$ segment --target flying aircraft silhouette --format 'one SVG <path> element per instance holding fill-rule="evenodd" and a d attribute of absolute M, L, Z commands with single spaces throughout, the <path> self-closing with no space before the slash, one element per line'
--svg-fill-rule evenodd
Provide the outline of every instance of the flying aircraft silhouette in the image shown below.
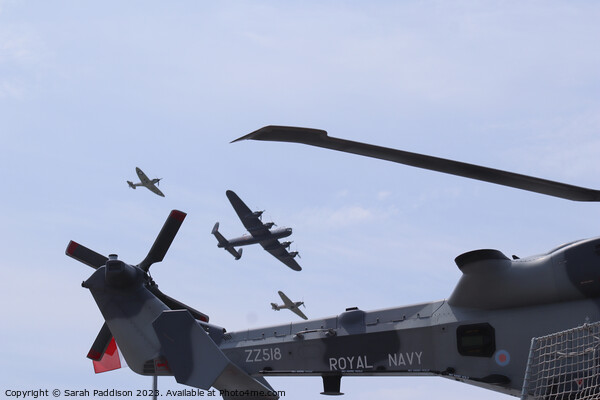
<path fill-rule="evenodd" d="M 278 311 L 282 309 L 288 309 L 296 314 L 302 318 L 302 319 L 307 320 L 307 316 L 298 308 L 301 306 L 305 306 L 303 301 L 299 302 L 294 302 L 285 295 L 282 291 L 277 291 L 282 300 L 284 304 L 283 305 L 279 305 L 275 303 L 271 303 L 272 310 Z"/>
<path fill-rule="evenodd" d="M 162 178 L 155 178 L 151 180 L 145 174 L 140 168 L 136 167 L 136 172 L 140 180 L 140 183 L 134 183 L 131 181 L 127 181 L 130 188 L 135 189 L 140 186 L 144 186 L 154 193 L 162 197 L 165 197 L 163 193 L 154 185 L 159 183 Z"/>
<path fill-rule="evenodd" d="M 300 271 L 303 268 L 293 259 L 300 254 L 296 251 L 290 252 L 287 250 L 292 242 L 291 241 L 279 242 L 279 239 L 287 237 L 292 234 L 292 228 L 281 228 L 271 229 L 275 225 L 273 222 L 263 223 L 261 217 L 264 211 L 251 211 L 235 192 L 228 190 L 226 194 L 229 200 L 240 219 L 250 235 L 246 235 L 233 239 L 228 240 L 218 231 L 219 225 L 218 221 L 214 226 L 211 233 L 215 236 L 218 241 L 218 247 L 223 248 L 233 255 L 236 260 L 240 259 L 242 255 L 242 249 L 234 249 L 237 247 L 259 243 L 264 249 L 288 267 L 296 271 Z"/>

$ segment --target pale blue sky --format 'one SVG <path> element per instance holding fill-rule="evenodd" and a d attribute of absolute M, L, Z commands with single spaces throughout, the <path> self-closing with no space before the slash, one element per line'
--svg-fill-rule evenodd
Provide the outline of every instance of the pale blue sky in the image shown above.
<path fill-rule="evenodd" d="M 209 314 L 212 322 L 232 330 L 289 322 L 294 315 L 268 309 L 280 289 L 293 298 L 306 300 L 308 317 L 332 316 L 353 305 L 367 310 L 448 298 L 460 275 L 452 259 L 460 253 L 479 248 L 497 248 L 507 254 L 529 255 L 544 252 L 564 242 L 599 235 L 600 210 L 596 204 L 581 204 L 325 150 L 289 144 L 229 141 L 270 123 L 327 129 L 330 135 L 470 162 L 590 187 L 599 187 L 600 165 L 600 4 L 588 1 L 275 2 L 109 1 L 0 1 L 0 169 L 3 189 L 0 213 L 3 288 L 0 339 L 3 344 L 0 388 L 103 388 L 139 389 L 151 381 L 126 370 L 96 375 L 85 355 L 103 321 L 91 295 L 79 285 L 93 271 L 63 255 L 71 238 L 104 254 L 114 252 L 133 264 L 144 258 L 169 211 L 175 207 L 189 214 L 165 261 L 152 267 L 153 276 L 163 291 Z M 226 237 L 244 233 L 224 194 L 227 188 L 236 191 L 251 208 L 261 209 L 279 225 L 292 226 L 303 272 L 294 274 L 258 248 L 247 248 L 240 262 L 218 248 L 209 231 L 217 220 Z M 345 399 L 498 399 L 507 397 L 441 378 L 344 378 Z M 275 378 L 270 383 L 290 400 L 320 397 L 320 378 Z M 136 165 L 161 182 L 166 199 L 126 187 L 125 179 L 134 179 Z M 181 388 L 171 377 L 159 381 L 160 389 Z"/>

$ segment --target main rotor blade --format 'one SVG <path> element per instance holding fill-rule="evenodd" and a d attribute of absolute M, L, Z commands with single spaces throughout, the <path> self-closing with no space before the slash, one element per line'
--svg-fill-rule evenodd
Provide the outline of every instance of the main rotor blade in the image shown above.
<path fill-rule="evenodd" d="M 205 314 L 165 294 L 159 290 L 157 285 L 148 286 L 148 290 L 152 293 L 168 307 L 173 310 L 188 310 L 194 318 L 200 320 L 204 322 L 209 322 L 209 317 Z"/>
<path fill-rule="evenodd" d="M 104 265 L 108 259 L 108 258 L 88 248 L 73 241 L 70 241 L 66 249 L 65 254 L 95 269 L 96 269 Z"/>
<path fill-rule="evenodd" d="M 290 142 L 294 142 L 391 161 L 411 166 L 465 177 L 520 189 L 575 201 L 588 201 L 595 202 L 600 201 L 600 190 L 591 189 L 501 170 L 415 153 L 332 137 L 328 136 L 326 131 L 316 129 L 270 125 L 262 128 L 231 142 L 250 139 L 255 140 Z"/>
<path fill-rule="evenodd" d="M 138 265 L 141 269 L 147 272 L 150 266 L 154 263 L 162 261 L 168 250 L 187 214 L 177 210 L 172 210 L 145 259 Z"/>
<path fill-rule="evenodd" d="M 102 358 L 112 338 L 112 334 L 106 322 L 104 322 L 101 329 L 96 338 L 91 348 L 88 353 L 87 358 L 96 361 L 100 361 Z"/>

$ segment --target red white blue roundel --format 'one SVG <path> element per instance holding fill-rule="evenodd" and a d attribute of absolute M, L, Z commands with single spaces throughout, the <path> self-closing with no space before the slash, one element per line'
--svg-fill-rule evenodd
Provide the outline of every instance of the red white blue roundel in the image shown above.
<path fill-rule="evenodd" d="M 501 366 L 505 366 L 509 364 L 510 362 L 510 354 L 505 350 L 500 350 L 496 352 L 495 356 L 495 360 L 497 364 Z"/>

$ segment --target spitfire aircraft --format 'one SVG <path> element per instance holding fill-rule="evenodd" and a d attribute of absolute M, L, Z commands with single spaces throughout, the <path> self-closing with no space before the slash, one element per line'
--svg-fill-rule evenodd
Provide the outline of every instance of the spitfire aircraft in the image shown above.
<path fill-rule="evenodd" d="M 162 197 L 165 197 L 163 193 L 154 185 L 159 183 L 162 178 L 155 178 L 151 180 L 145 174 L 140 168 L 136 167 L 136 172 L 141 182 L 137 183 L 133 183 L 132 181 L 127 181 L 130 188 L 135 189 L 139 186 L 143 186 L 149 189 L 149 190 Z"/>
<path fill-rule="evenodd" d="M 82 284 L 92 294 L 106 322 L 107 337 L 114 337 L 131 369 L 141 375 L 173 375 L 177 382 L 203 389 L 217 388 L 225 399 L 278 399 L 277 394 L 264 378 L 271 376 L 321 376 L 323 381 L 323 394 L 340 395 L 341 378 L 345 376 L 438 376 L 517 396 L 522 388 L 531 339 L 600 319 L 600 238 L 575 241 L 535 256 L 511 259 L 498 250 L 484 249 L 460 254 L 455 261 L 462 274 L 457 286 L 446 300 L 368 311 L 353 307 L 329 317 L 233 332 L 209 323 L 206 315 L 163 294 L 148 274 L 149 265 L 162 260 L 186 214 L 173 210 L 145 260 L 137 265 L 126 264 L 115 256 L 107 258 L 72 241 L 65 253 L 97 270 Z M 401 162 L 578 201 L 600 201 L 599 191 L 454 161 L 328 137 L 325 131 L 286 127 L 266 127 L 243 138 L 248 139 L 299 142 Z M 107 346 L 105 339 L 94 345 L 100 356 Z M 567 385 L 568 376 L 556 384 Z M 556 398 L 550 390 L 545 398 Z M 587 380 L 577 376 L 584 387 Z"/>
<path fill-rule="evenodd" d="M 250 234 L 233 239 L 228 240 L 218 231 L 219 225 L 218 221 L 214 226 L 211 233 L 215 236 L 218 241 L 218 247 L 223 248 L 233 255 L 236 260 L 240 259 L 242 255 L 242 249 L 235 249 L 235 247 L 249 245 L 259 243 L 264 249 L 290 268 L 298 272 L 303 268 L 293 259 L 300 254 L 296 251 L 290 252 L 288 251 L 291 241 L 279 242 L 279 239 L 287 237 L 292 234 L 292 228 L 284 228 L 270 229 L 275 225 L 273 222 L 263 223 L 261 217 L 264 211 L 251 211 L 243 201 L 233 191 L 229 190 L 225 193 L 243 224 Z"/>
<path fill-rule="evenodd" d="M 302 302 L 294 302 L 285 295 L 282 291 L 278 291 L 278 293 L 284 303 L 283 305 L 279 305 L 275 303 L 271 303 L 272 309 L 276 311 L 283 309 L 288 309 L 296 314 L 302 318 L 302 319 L 307 320 L 307 316 L 299 309 L 300 305 L 305 307 L 303 300 Z"/>

